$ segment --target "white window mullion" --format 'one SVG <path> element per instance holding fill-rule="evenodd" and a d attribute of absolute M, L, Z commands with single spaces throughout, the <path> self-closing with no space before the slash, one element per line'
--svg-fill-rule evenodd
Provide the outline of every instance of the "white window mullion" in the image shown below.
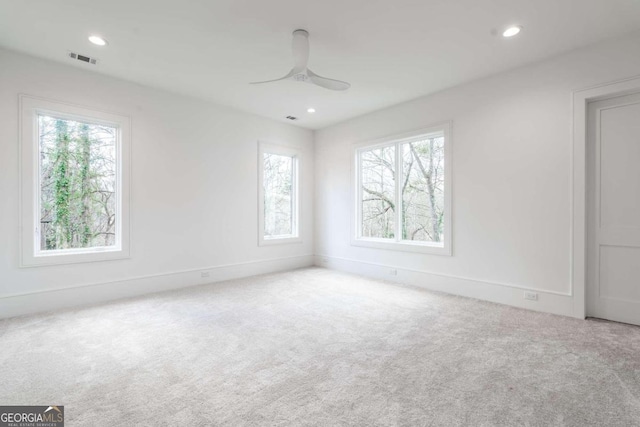
<path fill-rule="evenodd" d="M 396 219 L 395 241 L 399 243 L 402 239 L 402 203 L 403 203 L 401 191 L 402 191 L 402 169 L 403 165 L 402 152 L 402 144 L 398 142 L 395 146 L 395 177 L 396 189 L 395 193 Z"/>
<path fill-rule="evenodd" d="M 355 201 L 355 238 L 359 240 L 362 236 L 362 223 L 363 219 L 362 214 L 362 179 L 361 156 L 361 152 L 358 150 L 356 150 L 355 169 L 355 192 L 356 196 Z"/>
<path fill-rule="evenodd" d="M 297 238 L 299 234 L 299 227 L 298 223 L 299 213 L 299 205 L 298 201 L 299 189 L 298 190 L 299 182 L 299 162 L 297 156 L 293 156 L 292 161 L 292 195 L 291 200 L 292 222 L 292 234 Z"/>

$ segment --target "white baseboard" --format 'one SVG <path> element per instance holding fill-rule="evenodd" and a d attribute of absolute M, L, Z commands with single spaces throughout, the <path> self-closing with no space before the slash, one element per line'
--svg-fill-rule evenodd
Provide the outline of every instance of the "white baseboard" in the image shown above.
<path fill-rule="evenodd" d="M 544 312 L 574 317 L 573 308 L 573 299 L 571 295 L 465 278 L 450 276 L 343 258 L 320 255 L 304 255 L 291 257 L 208 267 L 129 278 L 124 280 L 87 284 L 59 289 L 0 297 L 0 319 L 72 307 L 95 304 L 130 297 L 268 273 L 290 270 L 315 265 L 374 278 L 402 283 L 427 289 Z M 525 289 L 538 293 L 538 301 L 530 301 L 523 298 Z M 202 271 L 208 271 L 211 276 L 204 278 L 200 277 Z M 390 270 L 395 270 L 398 275 L 389 275 Z"/>
<path fill-rule="evenodd" d="M 573 311 L 573 298 L 570 294 L 566 294 L 484 281 L 438 274 L 387 265 L 383 265 L 344 258 L 321 255 L 316 255 L 315 265 L 323 267 L 379 279 L 401 283 L 441 292 L 473 298 L 527 309 L 572 317 L 576 317 Z M 538 294 L 538 301 L 524 300 L 524 291 L 530 291 Z M 397 271 L 396 275 L 389 274 L 392 270 Z"/>
<path fill-rule="evenodd" d="M 170 290 L 268 273 L 290 270 L 314 265 L 314 255 L 302 255 L 298 256 L 208 267 L 142 276 L 115 281 L 88 284 L 38 292 L 0 297 L 0 318 L 6 318 L 78 306 L 90 305 L 125 298 Z M 206 270 L 211 276 L 203 278 L 200 274 Z"/>

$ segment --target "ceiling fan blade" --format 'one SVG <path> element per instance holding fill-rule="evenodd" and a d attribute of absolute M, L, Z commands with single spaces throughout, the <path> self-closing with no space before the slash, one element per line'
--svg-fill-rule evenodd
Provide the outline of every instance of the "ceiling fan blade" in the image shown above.
<path fill-rule="evenodd" d="M 283 77 L 277 79 L 264 81 L 254 82 L 250 82 L 250 84 L 260 84 L 274 82 L 285 80 L 291 77 L 296 73 L 294 69 L 292 69 L 288 74 Z"/>
<path fill-rule="evenodd" d="M 298 73 L 306 69 L 307 67 L 309 56 L 309 42 L 308 38 L 309 34 L 306 30 L 299 29 L 294 31 L 293 34 L 292 46 L 293 60 L 294 65 L 293 69 Z"/>
<path fill-rule="evenodd" d="M 349 89 L 351 85 L 346 82 L 328 78 L 323 77 L 318 75 L 307 69 L 308 75 L 312 83 L 330 90 L 343 91 Z"/>

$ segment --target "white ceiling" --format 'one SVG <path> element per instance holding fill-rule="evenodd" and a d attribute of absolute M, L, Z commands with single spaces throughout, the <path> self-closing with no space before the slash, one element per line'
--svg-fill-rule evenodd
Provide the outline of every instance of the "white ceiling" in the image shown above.
<path fill-rule="evenodd" d="M 640 0 L 221 0 L 0 0 L 0 45 L 12 49 L 140 83 L 194 96 L 281 121 L 288 115 L 299 116 L 298 126 L 317 129 L 349 118 L 605 39 L 640 29 Z M 333 92 L 311 85 L 289 81 L 253 86 L 247 82 L 281 77 L 291 69 L 291 32 L 299 27 L 310 31 L 310 69 L 321 75 L 350 82 L 352 86 L 347 92 Z M 102 60 L 97 68 L 71 60 L 66 57 L 67 49 L 94 56 Z M 510 24 L 524 25 L 524 31 L 512 40 L 491 34 L 493 29 L 501 29 Z M 90 33 L 103 34 L 110 44 L 104 48 L 93 46 L 86 39 Z M 311 105 L 318 111 L 312 115 L 305 112 Z"/>

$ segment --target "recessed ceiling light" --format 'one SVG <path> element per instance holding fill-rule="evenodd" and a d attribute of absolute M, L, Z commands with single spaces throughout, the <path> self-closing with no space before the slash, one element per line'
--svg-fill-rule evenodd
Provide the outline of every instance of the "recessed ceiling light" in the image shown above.
<path fill-rule="evenodd" d="M 519 26 L 511 26 L 507 28 L 506 28 L 503 33 L 503 37 L 507 38 L 512 37 L 520 33 L 523 27 Z"/>
<path fill-rule="evenodd" d="M 316 112 L 315 108 L 308 108 L 307 111 L 309 113 L 314 113 Z"/>
<path fill-rule="evenodd" d="M 88 40 L 92 43 L 99 46 L 105 46 L 108 44 L 107 40 L 100 36 L 94 35 L 92 35 L 88 37 Z"/>

